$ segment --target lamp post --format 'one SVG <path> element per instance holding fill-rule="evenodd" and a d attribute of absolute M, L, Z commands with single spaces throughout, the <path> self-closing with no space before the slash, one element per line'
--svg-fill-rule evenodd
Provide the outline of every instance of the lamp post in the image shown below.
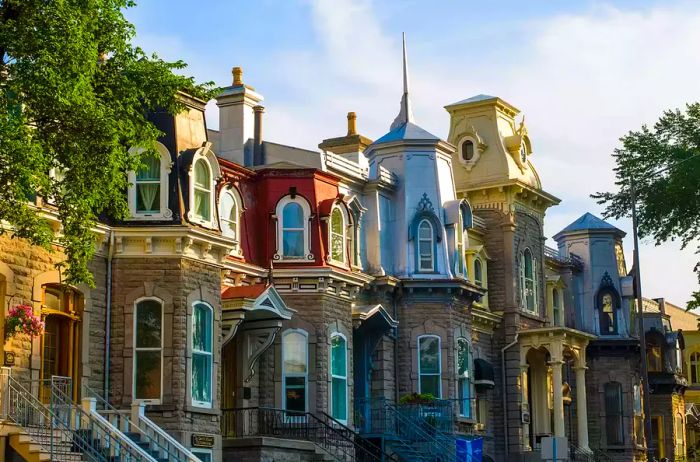
<path fill-rule="evenodd" d="M 633 264 L 635 269 L 634 282 L 635 291 L 638 313 L 638 322 L 640 345 L 641 369 L 645 440 L 647 445 L 647 460 L 652 461 L 649 450 L 652 444 L 651 435 L 650 392 L 648 378 L 648 371 L 646 359 L 646 343 L 644 333 L 643 306 L 643 301 L 641 287 L 641 272 L 639 254 L 638 225 L 637 221 L 636 192 L 635 178 L 630 175 L 630 190 L 633 236 L 634 245 Z M 692 159 L 700 157 L 700 153 L 697 153 L 687 158 L 652 173 L 645 178 L 656 176 L 673 169 L 686 162 Z"/>
<path fill-rule="evenodd" d="M 651 446 L 651 426 L 650 403 L 650 394 L 646 356 L 646 346 L 643 313 L 643 301 L 641 289 L 641 283 L 638 234 L 636 203 L 636 192 L 634 178 L 632 178 L 630 184 L 630 190 L 632 205 L 632 221 L 634 248 L 633 259 L 633 264 L 635 269 L 634 280 L 634 284 L 638 313 L 638 322 L 640 349 L 643 404 L 645 441 L 647 446 L 647 460 L 652 461 L 651 455 L 649 450 Z"/>

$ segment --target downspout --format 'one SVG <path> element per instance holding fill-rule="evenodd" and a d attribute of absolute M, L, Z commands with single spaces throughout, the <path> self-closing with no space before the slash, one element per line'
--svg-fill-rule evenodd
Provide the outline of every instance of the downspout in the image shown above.
<path fill-rule="evenodd" d="M 103 398 L 105 402 L 109 402 L 109 378 L 111 331 L 111 309 L 112 287 L 112 263 L 114 244 L 114 233 L 111 229 L 108 244 L 108 248 L 106 274 L 106 309 L 105 332 L 105 344 L 104 367 L 104 377 Z"/>
<path fill-rule="evenodd" d="M 504 423 L 505 445 L 505 453 L 506 459 L 509 455 L 509 437 L 508 418 L 506 392 L 507 381 L 506 378 L 506 362 L 505 355 L 506 351 L 517 344 L 519 333 L 516 332 L 514 340 L 501 349 L 501 357 L 502 361 L 501 365 L 502 383 L 502 397 L 503 415 Z"/>

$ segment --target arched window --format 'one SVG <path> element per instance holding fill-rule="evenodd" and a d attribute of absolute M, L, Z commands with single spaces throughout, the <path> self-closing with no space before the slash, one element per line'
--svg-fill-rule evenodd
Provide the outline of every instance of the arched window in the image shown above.
<path fill-rule="evenodd" d="M 133 373 L 134 380 L 133 391 L 133 398 L 137 401 L 144 401 L 154 404 L 160 403 L 162 394 L 162 341 L 163 313 L 161 301 L 153 299 L 145 299 L 136 303 L 134 315 L 134 350 Z"/>
<path fill-rule="evenodd" d="M 425 219 L 418 224 L 418 243 L 419 265 L 419 271 L 426 272 L 433 272 L 435 267 L 434 262 L 434 230 L 432 225 L 429 220 Z"/>
<path fill-rule="evenodd" d="M 339 333 L 334 333 L 331 337 L 330 359 L 331 363 L 331 416 L 336 419 L 342 422 L 347 422 L 348 410 L 348 397 L 347 350 L 347 342 L 345 336 Z"/>
<path fill-rule="evenodd" d="M 553 323 L 556 327 L 561 325 L 561 312 L 560 293 L 557 288 L 553 288 L 552 293 L 552 303 Z"/>
<path fill-rule="evenodd" d="M 663 372 L 663 351 L 660 345 L 649 344 L 647 347 L 647 366 L 649 372 Z"/>
<path fill-rule="evenodd" d="M 136 214 L 156 214 L 160 212 L 161 159 L 151 156 L 147 156 L 142 159 L 142 166 L 137 170 L 135 179 L 136 197 Z"/>
<path fill-rule="evenodd" d="M 211 307 L 204 303 L 199 302 L 194 304 L 192 318 L 192 375 L 191 380 L 192 394 L 191 392 L 193 406 L 211 408 L 212 404 L 213 388 L 212 384 L 213 364 L 213 349 L 212 345 L 213 329 L 213 311 Z"/>
<path fill-rule="evenodd" d="M 471 393 L 471 355 L 469 342 L 463 338 L 457 339 L 457 368 L 459 407 L 460 416 L 468 418 L 472 418 Z"/>
<path fill-rule="evenodd" d="M 605 292 L 599 296 L 600 335 L 614 335 L 618 333 L 617 324 L 617 320 L 614 294 L 610 292 Z"/>
<path fill-rule="evenodd" d="M 307 408 L 308 395 L 307 391 L 308 385 L 308 334 L 302 330 L 287 330 L 282 337 L 282 353 L 283 363 L 282 367 L 284 392 L 283 397 L 283 406 L 285 410 L 295 412 L 306 412 Z"/>
<path fill-rule="evenodd" d="M 130 155 L 140 156 L 140 167 L 135 171 L 128 172 L 128 206 L 132 220 L 151 220 L 172 218 L 172 212 L 168 207 L 168 179 L 172 163 L 169 151 L 165 146 L 157 142 L 155 146 L 156 151 L 155 155 L 145 154 L 143 149 L 135 148 L 130 150 Z"/>
<path fill-rule="evenodd" d="M 477 258 L 474 261 L 474 281 L 479 287 L 483 286 L 483 279 L 482 264 L 481 259 Z"/>
<path fill-rule="evenodd" d="M 531 249 L 526 249 L 521 255 L 520 273 L 521 285 L 521 295 L 523 307 L 528 311 L 532 313 L 538 313 L 538 273 L 537 260 L 532 255 Z"/>
<path fill-rule="evenodd" d="M 432 335 L 418 337 L 419 393 L 429 393 L 437 398 L 441 398 L 441 360 L 440 337 Z"/>
<path fill-rule="evenodd" d="M 621 445 L 624 443 L 623 430 L 623 414 L 622 391 L 622 385 L 618 382 L 609 382 L 604 385 L 605 408 L 606 418 L 606 436 L 608 445 Z"/>
<path fill-rule="evenodd" d="M 283 207 L 283 255 L 286 257 L 304 257 L 304 239 L 305 227 L 303 209 L 298 203 L 292 202 Z"/>
<path fill-rule="evenodd" d="M 689 366 L 691 384 L 700 384 L 700 352 L 694 352 L 690 354 L 690 368 Z"/>
<path fill-rule="evenodd" d="M 330 220 L 330 254 L 331 259 L 337 262 L 346 263 L 346 243 L 347 245 L 346 232 L 347 227 L 345 215 L 339 207 L 334 207 L 331 213 Z"/>
<path fill-rule="evenodd" d="M 239 227 L 240 205 L 239 201 L 232 189 L 227 189 L 222 192 L 220 198 L 219 211 L 221 231 L 224 236 L 232 238 L 236 241 L 240 241 L 239 234 Z"/>
<path fill-rule="evenodd" d="M 211 175 L 209 167 L 205 159 L 199 159 L 195 162 L 194 169 L 194 214 L 196 218 L 206 222 L 211 221 L 211 200 L 212 190 Z"/>
<path fill-rule="evenodd" d="M 462 143 L 461 148 L 461 153 L 463 161 L 471 161 L 474 157 L 475 149 L 474 142 L 468 139 Z"/>

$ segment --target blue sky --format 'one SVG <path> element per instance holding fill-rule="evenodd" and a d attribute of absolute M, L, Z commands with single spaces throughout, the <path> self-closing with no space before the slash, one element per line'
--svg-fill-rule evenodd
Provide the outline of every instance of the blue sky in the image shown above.
<path fill-rule="evenodd" d="M 407 33 L 414 112 L 419 125 L 444 138 L 449 127 L 444 105 L 480 93 L 496 94 L 523 110 L 533 142 L 533 162 L 547 191 L 561 198 L 563 204 L 548 211 L 545 232 L 551 236 L 586 211 L 602 212 L 588 195 L 613 187 L 611 154 L 620 136 L 658 118 L 662 111 L 700 99 L 696 76 L 700 73 L 700 3 L 685 1 L 582 1 L 542 0 L 486 2 L 482 1 L 294 0 L 221 1 L 143 0 L 126 14 L 137 28 L 136 42 L 149 52 L 156 52 L 165 59 L 182 59 L 190 65 L 186 72 L 201 81 L 213 81 L 222 86 L 230 84 L 232 66 L 244 67 L 244 81 L 264 94 L 266 109 L 266 139 L 313 149 L 322 139 L 344 134 L 346 112 L 357 111 L 359 130 L 374 140 L 386 132 L 397 111 L 401 92 L 401 31 Z M 644 243 L 641 253 L 645 296 L 662 297 L 682 306 L 698 284 L 691 270 L 698 258 L 691 248 L 681 251 L 676 243 L 656 248 L 651 241 Z M 206 117 L 210 128 L 218 127 L 216 107 L 210 103 Z M 626 241 L 628 263 L 631 267 L 631 238 Z M 628 220 L 614 224 L 630 233 Z"/>

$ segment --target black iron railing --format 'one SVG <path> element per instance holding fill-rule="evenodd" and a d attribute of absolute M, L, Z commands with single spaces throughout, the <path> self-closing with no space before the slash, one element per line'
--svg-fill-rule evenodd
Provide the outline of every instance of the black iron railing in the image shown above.
<path fill-rule="evenodd" d="M 343 461 L 378 462 L 382 461 L 382 453 L 381 449 L 362 438 L 348 427 L 343 425 L 326 415 L 317 416 L 308 412 L 301 413 L 272 408 L 256 407 L 248 408 L 228 408 L 222 409 L 222 437 L 227 438 L 240 438 L 260 436 L 265 436 L 300 440 L 312 442 L 337 460 Z"/>

